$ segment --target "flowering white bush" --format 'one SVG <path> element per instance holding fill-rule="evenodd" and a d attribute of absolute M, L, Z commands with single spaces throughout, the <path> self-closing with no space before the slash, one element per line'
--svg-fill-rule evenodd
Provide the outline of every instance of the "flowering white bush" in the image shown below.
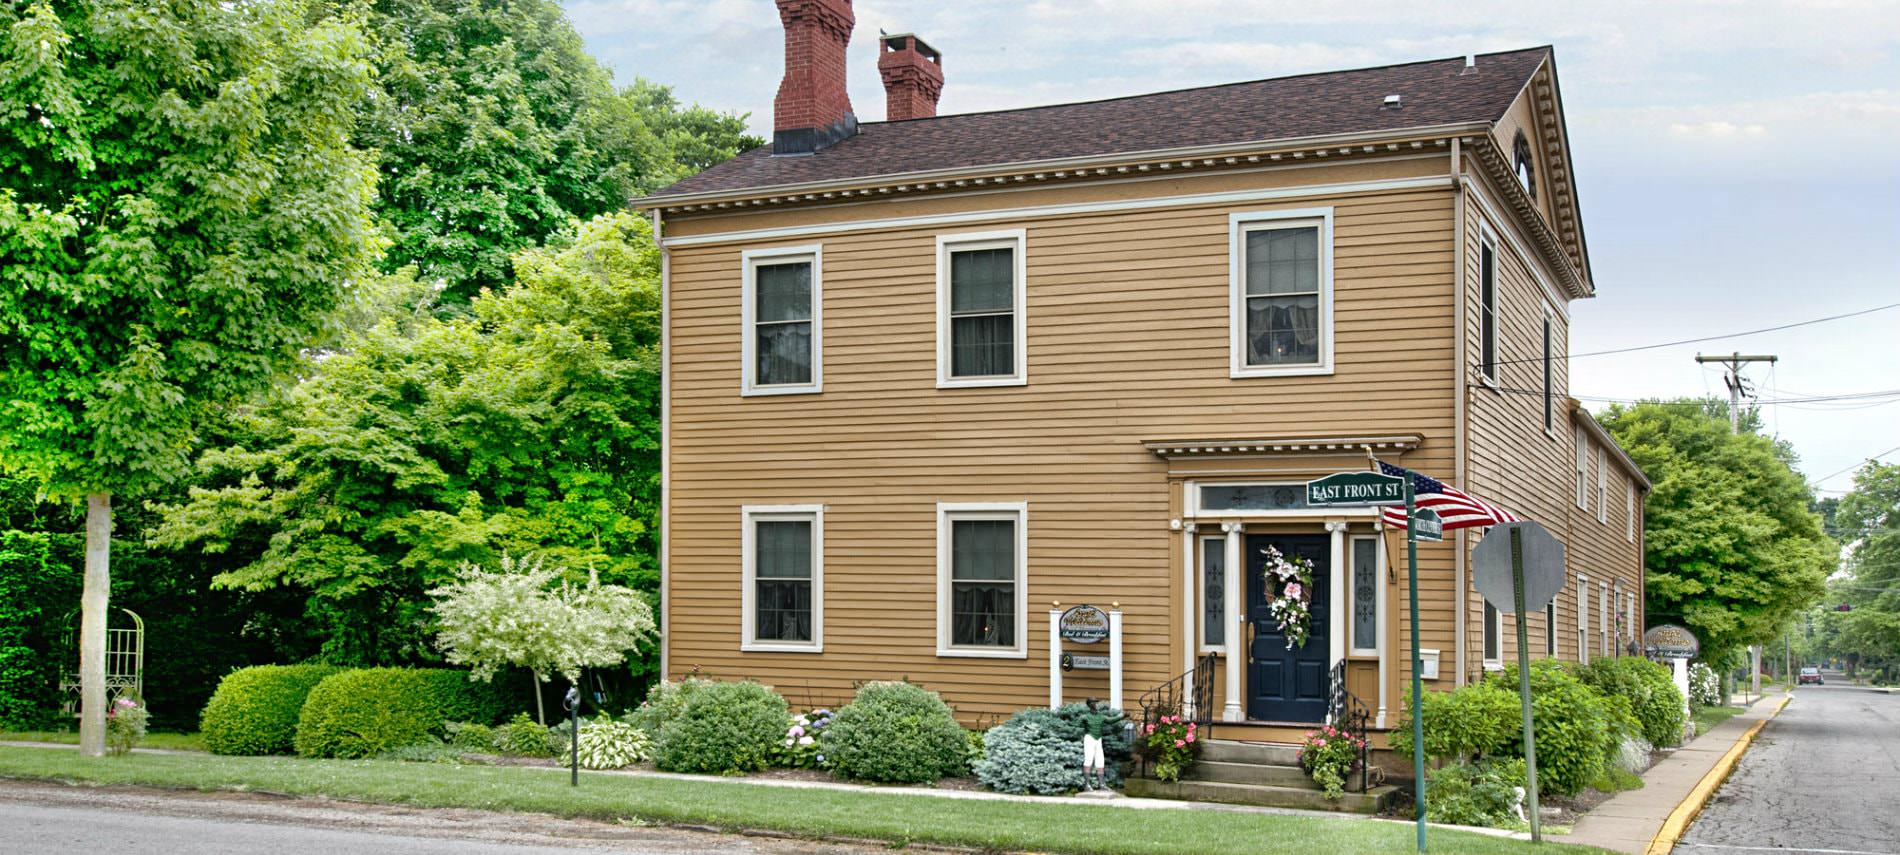
<path fill-rule="evenodd" d="M 1261 551 L 1266 556 L 1263 574 L 1269 590 L 1269 612 L 1284 635 L 1288 649 L 1295 649 L 1305 645 L 1309 634 L 1310 624 L 1309 605 L 1313 571 L 1313 562 L 1303 557 L 1288 558 L 1275 547 L 1270 546 Z"/>
<path fill-rule="evenodd" d="M 561 570 L 547 567 L 537 558 L 514 559 L 504 555 L 500 571 L 492 572 L 473 564 L 463 564 L 456 581 L 429 591 L 435 602 L 431 607 L 440 624 L 436 641 L 450 662 L 470 667 L 473 677 L 489 681 L 502 666 L 519 666 L 531 670 L 538 683 L 557 673 L 577 684 L 583 668 L 613 666 L 625 661 L 627 652 L 655 637 L 656 627 L 650 606 L 634 590 L 616 585 L 602 585 L 591 570 L 585 587 L 568 581 Z"/>
<path fill-rule="evenodd" d="M 1726 701 L 1722 696 L 1720 676 L 1711 668 L 1702 662 L 1691 663 L 1689 671 L 1690 700 L 1697 707 L 1714 707 L 1724 705 Z"/>

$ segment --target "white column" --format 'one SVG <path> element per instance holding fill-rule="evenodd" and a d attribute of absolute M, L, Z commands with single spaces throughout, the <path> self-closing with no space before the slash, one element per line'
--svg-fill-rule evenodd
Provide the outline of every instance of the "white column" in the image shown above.
<path fill-rule="evenodd" d="M 1112 603 L 1108 614 L 1109 622 L 1109 702 L 1112 709 L 1123 710 L 1123 629 L 1123 614 L 1116 603 Z"/>
<path fill-rule="evenodd" d="M 1346 658 L 1348 625 L 1347 578 L 1351 571 L 1346 541 L 1347 522 L 1334 521 L 1324 524 L 1330 536 L 1330 572 L 1329 584 L 1330 594 L 1329 617 L 1329 667 L 1335 667 Z"/>
<path fill-rule="evenodd" d="M 1195 696 L 1194 671 L 1199 647 L 1197 634 L 1200 588 L 1197 582 L 1195 570 L 1198 557 L 1197 526 L 1192 522 L 1182 525 L 1184 595 L 1182 613 L 1182 628 L 1184 644 L 1185 673 L 1183 679 L 1183 699 L 1184 713 L 1192 720 L 1195 713 L 1193 706 Z"/>
<path fill-rule="evenodd" d="M 1242 705 L 1242 672 L 1247 663 L 1247 654 L 1242 645 L 1245 638 L 1242 584 L 1242 525 L 1238 523 L 1222 523 L 1226 538 L 1225 584 L 1226 656 L 1226 698 L 1222 716 L 1225 721 L 1240 722 L 1245 720 L 1245 711 Z"/>
<path fill-rule="evenodd" d="M 1050 608 L 1049 613 L 1049 643 L 1050 647 L 1049 668 L 1049 709 L 1055 709 L 1061 706 L 1063 694 L 1063 680 L 1060 660 L 1062 651 L 1060 632 L 1060 624 L 1062 612 L 1060 608 Z"/>

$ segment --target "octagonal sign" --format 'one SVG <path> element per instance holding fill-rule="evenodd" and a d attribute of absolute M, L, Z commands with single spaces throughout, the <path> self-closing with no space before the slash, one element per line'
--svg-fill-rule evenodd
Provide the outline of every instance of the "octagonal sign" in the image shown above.
<path fill-rule="evenodd" d="M 1471 554 L 1474 585 L 1486 601 L 1502 613 L 1516 613 L 1513 591 L 1513 541 L 1517 542 L 1523 570 L 1525 610 L 1529 613 L 1545 608 L 1565 585 L 1565 546 L 1539 523 L 1526 521 L 1501 524 L 1492 528 Z"/>

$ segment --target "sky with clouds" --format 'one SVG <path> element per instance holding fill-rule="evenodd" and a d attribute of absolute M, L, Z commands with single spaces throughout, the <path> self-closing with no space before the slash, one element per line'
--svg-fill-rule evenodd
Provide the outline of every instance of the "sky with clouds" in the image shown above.
<path fill-rule="evenodd" d="M 1573 304 L 1572 352 L 1581 353 L 1755 329 L 1900 302 L 1900 0 L 1490 2 L 1362 2 L 1329 4 L 1228 0 L 858 0 L 850 63 L 852 100 L 862 121 L 881 120 L 884 100 L 875 68 L 877 30 L 917 32 L 945 54 L 944 114 L 1010 108 L 1549 44 L 1555 45 L 1598 297 Z M 568 0 L 566 8 L 589 48 L 625 83 L 638 76 L 672 85 L 683 100 L 750 115 L 754 132 L 769 134 L 771 103 L 781 71 L 781 31 L 772 0 Z M 1900 308 L 1737 340 L 1575 360 L 1572 393 L 1597 399 L 1724 394 L 1719 370 L 1694 363 L 1696 352 L 1776 353 L 1780 363 L 1746 372 L 1765 399 L 1900 389 Z M 1900 445 L 1900 397 L 1883 402 L 1784 403 L 1763 409 L 1768 428 L 1794 443 L 1808 477 L 1819 479 Z M 1851 484 L 1845 473 L 1819 484 L 1836 492 Z"/>

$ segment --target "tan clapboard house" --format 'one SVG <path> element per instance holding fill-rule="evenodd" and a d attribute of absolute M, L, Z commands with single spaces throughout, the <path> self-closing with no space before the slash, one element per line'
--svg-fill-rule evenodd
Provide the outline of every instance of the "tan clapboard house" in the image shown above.
<path fill-rule="evenodd" d="M 665 263 L 664 674 L 761 679 L 799 700 L 838 701 L 864 680 L 910 678 L 942 693 L 968 721 L 988 720 L 1051 701 L 1104 697 L 1130 708 L 1159 686 L 1181 690 L 1229 735 L 1282 740 L 1325 716 L 1337 674 L 1381 729 L 1396 722 L 1410 661 L 1402 535 L 1380 525 L 1376 508 L 1307 508 L 1302 483 L 1379 460 L 1419 471 L 1545 525 L 1569 546 L 1564 594 L 1530 619 L 1532 654 L 1572 660 L 1619 654 L 1641 630 L 1643 475 L 1565 391 L 1571 302 L 1594 296 L 1552 49 L 1532 49 L 1018 110 L 934 116 L 943 57 L 913 34 L 883 37 L 880 64 L 891 120 L 859 124 L 844 90 L 847 0 L 778 0 L 788 48 L 772 143 L 638 201 L 660 234 Z M 1480 530 L 1464 528 L 1420 549 L 1420 629 L 1428 687 L 1450 690 L 1515 657 L 1515 638 L 1472 588 L 1469 556 Z M 1120 615 L 1120 696 L 1103 669 L 1052 670 L 1050 612 L 1083 603 Z M 1316 562 L 1311 638 L 1292 650 L 1266 617 L 1260 553 L 1270 544 Z M 1106 655 L 1108 643 L 1065 650 Z"/>

